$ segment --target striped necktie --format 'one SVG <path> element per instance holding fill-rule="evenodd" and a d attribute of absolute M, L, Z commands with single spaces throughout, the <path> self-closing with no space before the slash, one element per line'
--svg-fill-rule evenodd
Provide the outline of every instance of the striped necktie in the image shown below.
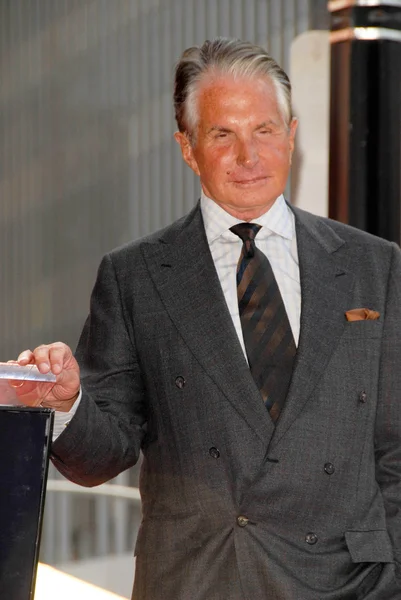
<path fill-rule="evenodd" d="M 255 238 L 262 226 L 252 223 L 241 223 L 230 228 L 232 232 L 241 238 L 243 245 L 237 267 L 237 289 L 240 319 L 249 366 L 253 377 L 261 393 L 264 402 L 274 422 L 278 419 L 286 398 L 292 374 L 296 348 L 291 328 L 279 288 L 269 261 L 265 255 L 255 246 Z"/>

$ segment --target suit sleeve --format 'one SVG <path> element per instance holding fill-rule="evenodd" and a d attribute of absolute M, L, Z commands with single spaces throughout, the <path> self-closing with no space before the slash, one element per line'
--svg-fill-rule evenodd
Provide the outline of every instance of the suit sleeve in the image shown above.
<path fill-rule="evenodd" d="M 77 349 L 76 356 L 81 369 L 82 399 L 75 415 L 64 431 L 52 445 L 52 460 L 59 471 L 70 480 L 85 486 L 97 485 L 114 477 L 134 464 L 138 459 L 147 421 L 144 388 L 137 356 L 132 324 L 125 308 L 112 258 L 106 254 L 101 264 L 91 298 L 90 313 L 83 330 Z"/>
<path fill-rule="evenodd" d="M 391 267 L 389 273 L 386 308 L 384 320 L 379 387 L 379 400 L 376 419 L 375 438 L 376 477 L 382 493 L 385 505 L 388 531 L 392 541 L 396 568 L 396 575 L 399 593 L 401 594 L 401 251 L 394 243 Z"/>

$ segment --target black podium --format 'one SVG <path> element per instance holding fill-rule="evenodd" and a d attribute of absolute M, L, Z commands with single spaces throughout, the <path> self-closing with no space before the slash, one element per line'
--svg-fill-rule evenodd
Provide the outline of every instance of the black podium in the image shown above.
<path fill-rule="evenodd" d="M 48 467 L 49 451 L 51 441 L 53 422 L 53 411 L 45 408 L 31 408 L 16 406 L 0 406 L 0 564 L 0 600 L 32 600 L 34 596 L 34 589 L 37 566 Z"/>

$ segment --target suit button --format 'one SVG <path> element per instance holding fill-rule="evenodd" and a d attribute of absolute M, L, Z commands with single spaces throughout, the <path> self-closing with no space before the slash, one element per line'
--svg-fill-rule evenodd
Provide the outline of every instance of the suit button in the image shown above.
<path fill-rule="evenodd" d="M 237 519 L 237 523 L 240 527 L 244 527 L 248 525 L 249 520 L 247 517 L 243 516 L 238 516 Z"/>
<path fill-rule="evenodd" d="M 175 385 L 180 389 L 182 389 L 185 385 L 186 382 L 184 377 L 182 376 L 177 376 L 175 380 Z"/>
<path fill-rule="evenodd" d="M 318 539 L 317 535 L 314 533 L 311 532 L 306 535 L 305 540 L 308 544 L 313 545 L 317 543 Z"/>
<path fill-rule="evenodd" d="M 335 468 L 333 464 L 329 462 L 324 465 L 324 470 L 328 475 L 332 475 L 335 471 Z"/>
<path fill-rule="evenodd" d="M 359 402 L 364 403 L 366 403 L 367 399 L 367 395 L 365 391 L 361 391 L 358 396 Z"/>
<path fill-rule="evenodd" d="M 211 447 L 209 450 L 209 454 L 212 458 L 217 459 L 220 457 L 220 451 L 215 447 Z"/>

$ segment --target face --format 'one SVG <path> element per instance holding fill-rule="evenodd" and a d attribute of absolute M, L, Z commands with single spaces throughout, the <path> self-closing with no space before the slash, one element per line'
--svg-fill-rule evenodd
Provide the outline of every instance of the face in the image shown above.
<path fill-rule="evenodd" d="M 281 114 L 273 84 L 266 78 L 244 78 L 235 80 L 228 76 L 221 76 L 204 82 L 198 93 L 198 122 L 195 134 L 195 142 L 191 143 L 187 135 L 178 132 L 174 135 L 180 145 L 184 160 L 200 178 L 201 184 L 205 194 L 234 216 L 243 220 L 251 220 L 266 212 L 285 188 L 289 172 L 297 123 L 294 118 L 289 128 Z"/>

